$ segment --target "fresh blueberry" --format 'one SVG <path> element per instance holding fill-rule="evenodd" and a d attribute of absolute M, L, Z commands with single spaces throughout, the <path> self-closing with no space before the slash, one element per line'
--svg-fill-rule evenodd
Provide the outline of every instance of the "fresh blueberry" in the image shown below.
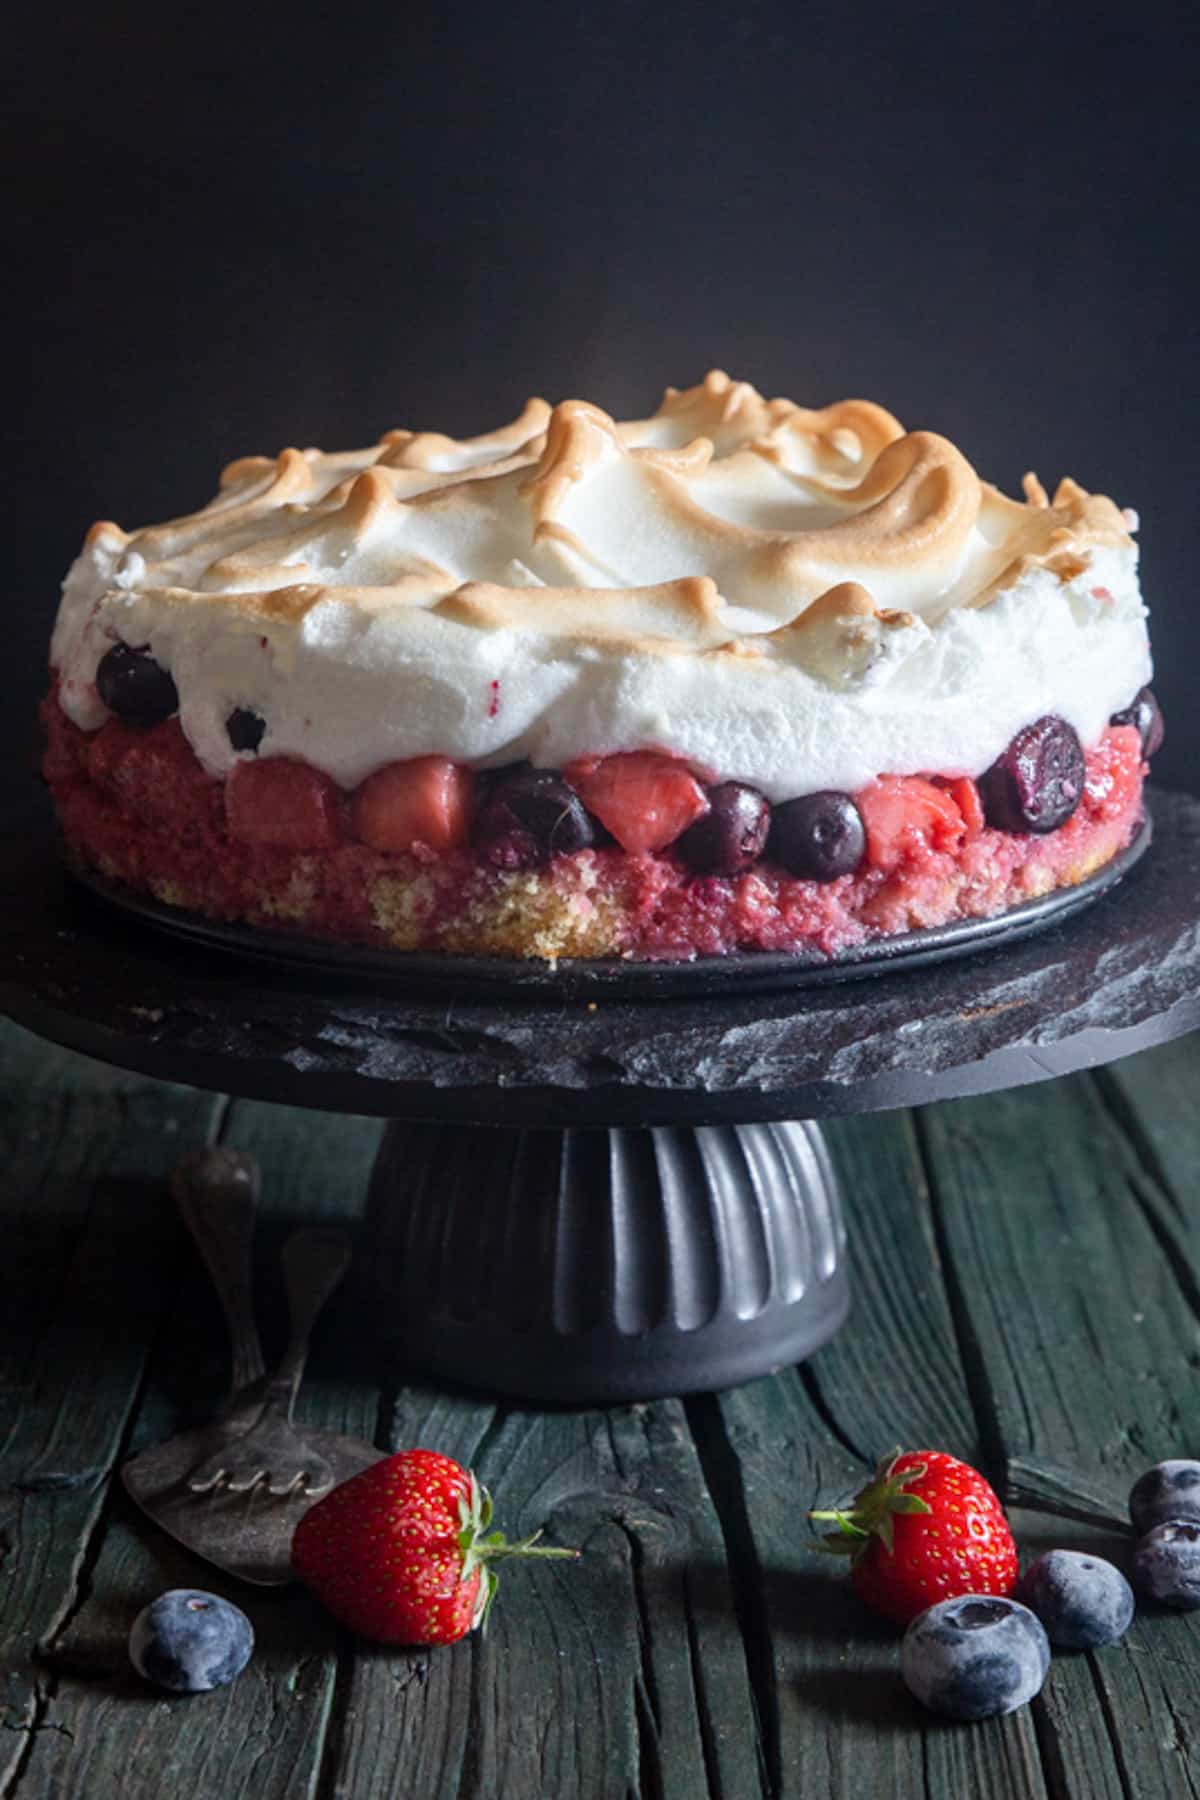
<path fill-rule="evenodd" d="M 1173 1459 L 1161 1462 L 1142 1475 L 1134 1485 L 1129 1496 L 1129 1513 L 1135 1533 L 1141 1537 L 1158 1525 L 1170 1521 L 1200 1522 L 1200 1461 Z"/>
<path fill-rule="evenodd" d="M 771 809 L 764 795 L 753 787 L 735 782 L 726 782 L 705 790 L 710 810 L 690 826 L 677 841 L 675 848 L 688 866 L 697 874 L 732 875 L 748 870 L 760 858 L 766 843 L 771 821 Z"/>
<path fill-rule="evenodd" d="M 1133 1617 L 1135 1605 L 1132 1589 L 1117 1567 L 1103 1559 L 1072 1550 L 1053 1550 L 1039 1557 L 1019 1580 L 1014 1596 L 1032 1610 L 1042 1622 L 1051 1643 L 1057 1648 L 1090 1649 L 1115 1642 L 1125 1633 Z"/>
<path fill-rule="evenodd" d="M 1200 1524 L 1190 1520 L 1161 1522 L 1143 1537 L 1137 1547 L 1134 1560 L 1134 1576 L 1139 1592 L 1147 1597 L 1180 1610 L 1200 1609 Z"/>
<path fill-rule="evenodd" d="M 557 772 L 521 763 L 491 772 L 481 784 L 475 819 L 475 835 L 504 867 L 529 866 L 555 855 L 574 852 L 592 846 L 596 836 L 594 824 L 578 795 Z"/>
<path fill-rule="evenodd" d="M 235 751 L 257 752 L 266 728 L 265 719 L 250 709 L 237 707 L 226 718 L 226 731 L 230 744 Z"/>
<path fill-rule="evenodd" d="M 912 1694 L 929 1709 L 952 1718 L 973 1720 L 1009 1712 L 1033 1699 L 1043 1686 L 1050 1659 L 1050 1646 L 1043 1626 L 1029 1608 L 1005 1598 L 967 1595 L 938 1603 L 917 1617 L 906 1630 L 901 1649 L 901 1673 Z"/>
<path fill-rule="evenodd" d="M 96 685 L 101 700 L 117 717 L 128 723 L 151 725 L 165 720 L 178 711 L 178 693 L 172 675 L 156 661 L 147 648 L 133 648 L 118 642 L 101 659 L 96 670 Z"/>
<path fill-rule="evenodd" d="M 791 874 L 823 883 L 857 870 L 865 850 L 865 830 L 860 812 L 849 794 L 834 790 L 825 790 L 790 800 L 775 808 L 768 848 L 770 857 Z"/>
<path fill-rule="evenodd" d="M 1161 746 L 1164 739 L 1165 729 L 1162 713 L 1153 691 L 1147 686 L 1139 690 L 1129 707 L 1113 715 L 1110 721 L 1112 725 L 1136 727 L 1140 735 L 1143 755 L 1147 759 L 1153 756 Z"/>
<path fill-rule="evenodd" d="M 169 1589 L 140 1612 L 130 1632 L 129 1649 L 134 1669 L 155 1685 L 179 1693 L 204 1692 L 229 1683 L 246 1667 L 254 1648 L 254 1632 L 249 1620 L 239 1608 L 213 1593 L 190 1589 Z"/>
<path fill-rule="evenodd" d="M 1082 797 L 1086 778 L 1085 757 L 1077 733 L 1064 719 L 1048 714 L 1019 731 L 996 763 L 979 778 L 978 786 L 988 824 L 1000 830 L 1016 833 L 1046 833 L 1057 829 L 1073 815 Z"/>

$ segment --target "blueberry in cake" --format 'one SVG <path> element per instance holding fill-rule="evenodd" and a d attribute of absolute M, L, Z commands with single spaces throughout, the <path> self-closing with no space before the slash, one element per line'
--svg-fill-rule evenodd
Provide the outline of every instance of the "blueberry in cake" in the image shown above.
<path fill-rule="evenodd" d="M 1020 502 L 982 481 L 952 443 L 860 400 L 809 411 L 715 372 L 641 421 L 618 423 L 590 403 L 531 401 L 513 424 L 473 440 L 395 430 L 367 450 L 244 458 L 226 469 L 216 498 L 192 515 L 133 533 L 99 522 L 67 578 L 52 645 L 45 770 L 71 858 L 141 893 L 211 916 L 372 946 L 527 957 L 684 958 L 755 950 L 838 953 L 884 935 L 1000 911 L 1084 879 L 1125 848 L 1139 827 L 1146 762 L 1161 741 L 1131 513 L 1065 479 L 1051 498 L 1031 474 Z"/>

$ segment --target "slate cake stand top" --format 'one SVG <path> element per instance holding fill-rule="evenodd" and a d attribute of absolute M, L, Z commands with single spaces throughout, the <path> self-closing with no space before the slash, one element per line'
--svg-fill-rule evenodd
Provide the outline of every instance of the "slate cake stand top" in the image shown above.
<path fill-rule="evenodd" d="M 646 1001 L 570 996 L 494 1000 L 405 990 L 371 980 L 249 961 L 214 947 L 182 941 L 107 907 L 63 873 L 52 833 L 40 825 L 6 837 L 0 915 L 0 1010 L 54 1041 L 110 1062 L 192 1085 L 332 1111 L 520 1126 L 700 1124 L 831 1115 L 928 1102 L 1030 1082 L 1109 1061 L 1200 1026 L 1200 800 L 1159 790 L 1153 797 L 1155 840 L 1138 866 L 1085 910 L 1020 942 L 985 948 L 965 958 L 782 992 L 738 994 L 723 983 L 694 998 Z"/>

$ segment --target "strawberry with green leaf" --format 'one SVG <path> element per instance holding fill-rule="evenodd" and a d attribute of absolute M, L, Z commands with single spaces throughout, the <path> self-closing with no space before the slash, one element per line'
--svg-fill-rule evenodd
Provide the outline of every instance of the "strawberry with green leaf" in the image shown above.
<path fill-rule="evenodd" d="M 340 1623 L 364 1638 L 395 1645 L 437 1645 L 453 1643 L 484 1624 L 498 1585 L 493 1563 L 504 1557 L 577 1558 L 578 1550 L 538 1546 L 539 1533 L 510 1545 L 499 1531 L 491 1531 L 492 1501 L 473 1473 L 443 1454 L 414 1448 L 389 1456 L 331 1490 L 300 1519 L 292 1542 L 292 1568 Z"/>
<path fill-rule="evenodd" d="M 935 1603 L 966 1594 L 1009 1595 L 1016 1581 L 1019 1563 L 1011 1532 L 996 1493 L 976 1470 L 943 1452 L 923 1450 L 886 1456 L 849 1508 L 812 1511 L 809 1518 L 833 1523 L 836 1529 L 824 1538 L 823 1549 L 850 1558 L 852 1584 L 868 1607 L 904 1625 Z"/>

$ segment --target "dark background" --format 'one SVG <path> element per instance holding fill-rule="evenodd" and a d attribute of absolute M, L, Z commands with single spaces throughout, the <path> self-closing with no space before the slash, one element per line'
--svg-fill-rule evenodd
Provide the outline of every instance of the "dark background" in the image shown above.
<path fill-rule="evenodd" d="M 712 363 L 810 404 L 863 394 L 956 440 L 980 470 L 1012 491 L 1029 465 L 1051 486 L 1065 472 L 1139 510 L 1168 736 L 1158 773 L 1175 785 L 1200 786 L 1200 711 L 1189 703 L 1200 638 L 1191 580 L 1196 483 L 1194 268 L 1197 61 L 1193 9 L 861 7 L 611 1 L 607 4 L 218 9 L 27 9 L 7 31 L 13 90 L 5 110 L 22 228 L 10 241 L 7 403 L 16 562 L 9 608 L 10 703 L 0 712 L 9 794 L 22 782 L 60 576 L 93 517 L 133 526 L 196 506 L 233 455 L 295 444 L 368 442 L 392 424 L 476 432 L 514 414 L 527 394 L 584 395 L 619 413 L 649 410 L 665 383 L 690 384 Z"/>

